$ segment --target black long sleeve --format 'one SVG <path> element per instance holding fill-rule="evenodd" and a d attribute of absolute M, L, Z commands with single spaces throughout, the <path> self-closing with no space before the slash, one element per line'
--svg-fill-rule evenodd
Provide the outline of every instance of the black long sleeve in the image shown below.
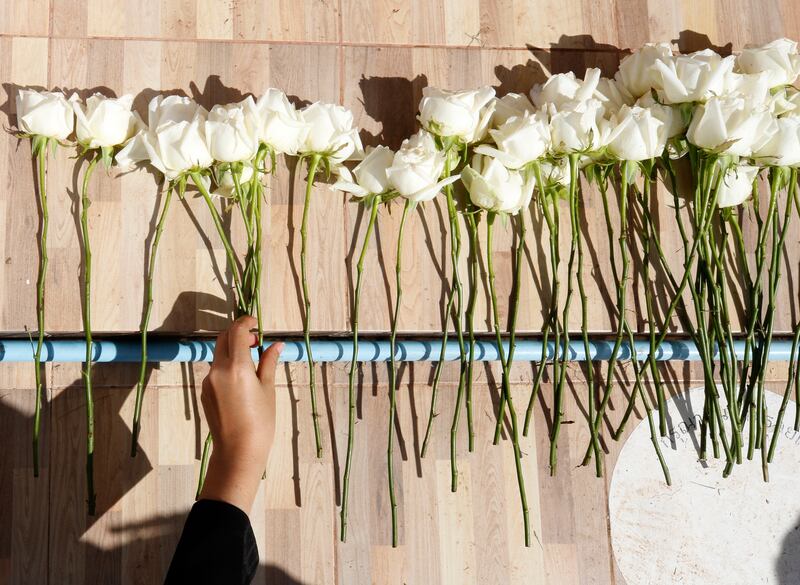
<path fill-rule="evenodd" d="M 194 504 L 187 519 L 165 580 L 165 585 L 173 585 L 186 583 L 216 585 L 246 585 L 251 583 L 257 568 L 259 557 L 254 534 L 247 514 L 237 507 L 225 502 L 210 500 L 200 500 Z"/>

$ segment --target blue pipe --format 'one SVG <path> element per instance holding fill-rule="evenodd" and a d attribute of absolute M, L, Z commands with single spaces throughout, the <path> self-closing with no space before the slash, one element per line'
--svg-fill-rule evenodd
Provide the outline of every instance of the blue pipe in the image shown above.
<path fill-rule="evenodd" d="M 152 337 L 148 344 L 148 362 L 195 362 L 212 361 L 214 348 L 214 340 L 181 340 Z M 94 342 L 93 355 L 95 362 L 139 362 L 141 357 L 139 340 L 118 339 L 114 340 L 98 340 Z M 85 342 L 81 339 L 52 339 L 45 341 L 42 353 L 42 361 L 63 362 L 84 362 Z M 442 343 L 438 340 L 407 340 L 397 340 L 395 357 L 400 361 L 437 361 Z M 345 337 L 338 339 L 312 340 L 312 351 L 316 362 L 349 362 L 352 357 L 352 341 Z M 656 359 L 660 361 L 699 361 L 700 355 L 692 341 L 679 339 L 664 340 L 657 353 Z M 0 362 L 32 362 L 34 355 L 34 345 L 27 339 L 0 339 Z M 384 362 L 390 359 L 389 340 L 362 338 L 359 343 L 358 360 L 362 362 Z M 541 358 L 542 342 L 538 340 L 523 340 L 517 339 L 515 361 L 537 361 Z M 303 341 L 287 340 L 280 359 L 284 362 L 307 362 Z M 606 340 L 590 341 L 590 359 L 594 361 L 608 361 L 612 352 L 614 342 Z M 476 361 L 495 361 L 499 359 L 496 342 L 480 340 L 476 342 Z M 791 354 L 791 341 L 783 339 L 775 339 L 772 344 L 769 358 L 773 361 L 788 361 Z M 578 340 L 569 344 L 569 361 L 587 361 L 582 341 Z M 459 359 L 458 343 L 452 340 L 447 346 L 445 359 L 451 361 Z M 635 348 L 640 360 L 649 354 L 648 341 L 636 341 Z M 622 345 L 620 360 L 631 359 L 628 343 Z M 743 357 L 744 341 L 737 341 L 735 346 L 738 356 Z M 553 356 L 554 344 L 548 343 L 549 357 Z M 256 360 L 257 354 L 255 349 L 251 352 Z"/>

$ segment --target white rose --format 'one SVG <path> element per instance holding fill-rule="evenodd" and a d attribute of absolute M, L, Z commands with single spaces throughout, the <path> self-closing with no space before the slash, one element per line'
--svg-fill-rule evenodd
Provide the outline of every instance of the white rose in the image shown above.
<path fill-rule="evenodd" d="M 79 101 L 72 102 L 76 119 L 76 136 L 79 143 L 90 149 L 105 147 L 113 147 L 124 144 L 134 133 L 136 126 L 136 118 L 131 109 L 133 102 L 133 95 L 125 95 L 118 98 L 110 98 L 96 92 L 86 100 L 85 106 Z"/>
<path fill-rule="evenodd" d="M 308 126 L 308 133 L 302 146 L 297 150 L 304 154 L 325 154 L 333 164 L 339 164 L 354 155 L 359 156 L 363 149 L 357 129 L 353 125 L 353 115 L 351 111 L 341 106 L 328 103 L 316 102 L 299 111 L 303 120 Z"/>
<path fill-rule="evenodd" d="M 769 86 L 774 87 L 793 84 L 800 73 L 800 57 L 798 53 L 796 42 L 785 38 L 776 40 L 761 46 L 746 46 L 736 60 L 738 69 L 744 73 L 767 73 Z"/>
<path fill-rule="evenodd" d="M 721 153 L 748 157 L 769 140 L 774 129 L 770 123 L 771 117 L 766 107 L 753 107 L 750 102 L 736 95 L 723 98 L 710 98 L 707 103 L 698 105 L 694 112 L 692 120 L 687 132 L 689 142 L 700 148 Z"/>
<path fill-rule="evenodd" d="M 669 43 L 660 43 L 656 44 L 647 44 L 623 59 L 620 64 L 616 78 L 632 97 L 637 98 L 647 93 L 652 89 L 661 89 L 661 81 L 654 68 L 655 64 L 659 62 L 669 62 L 672 58 L 672 50 Z"/>
<path fill-rule="evenodd" d="M 661 156 L 664 151 L 668 137 L 668 128 L 663 121 L 657 118 L 650 109 L 637 106 L 631 107 L 625 106 L 607 123 L 612 127 L 608 139 L 607 149 L 617 159 L 625 161 L 641 161 L 648 160 Z"/>
<path fill-rule="evenodd" d="M 583 80 L 578 80 L 573 72 L 552 75 L 543 85 L 535 85 L 531 91 L 531 100 L 538 107 L 543 107 L 547 104 L 553 104 L 557 109 L 561 109 L 571 102 L 581 102 L 593 98 L 600 80 L 600 70 L 596 68 L 591 68 L 586 70 Z"/>
<path fill-rule="evenodd" d="M 461 173 L 461 180 L 470 195 L 471 201 L 477 206 L 490 211 L 515 214 L 530 203 L 535 183 L 531 180 L 525 180 L 520 172 L 509 169 L 498 160 L 492 157 L 477 154 L 473 158 L 470 165 L 464 168 Z"/>
<path fill-rule="evenodd" d="M 600 131 L 598 127 L 598 121 L 599 115 L 602 111 L 602 104 L 595 99 L 576 103 L 570 108 L 558 111 L 551 112 L 550 121 L 550 126 L 552 145 L 552 150 L 559 154 L 566 154 L 596 150 L 603 146 Z"/>
<path fill-rule="evenodd" d="M 624 86 L 616 80 L 602 77 L 599 81 L 594 96 L 602 103 L 604 111 L 604 116 L 609 117 L 616 113 L 625 105 L 632 106 L 635 100 L 628 92 Z"/>
<path fill-rule="evenodd" d="M 68 99 L 60 92 L 42 92 L 20 89 L 16 97 L 16 109 L 19 129 L 26 134 L 42 136 L 59 140 L 66 140 L 73 131 L 75 116 L 71 102 L 78 99 L 75 94 Z"/>
<path fill-rule="evenodd" d="M 191 120 L 199 113 L 203 116 L 207 116 L 207 111 L 193 100 L 188 97 L 176 95 L 172 95 L 164 96 L 160 95 L 152 98 L 148 105 L 148 116 L 147 125 L 149 129 L 154 130 L 164 125 L 172 123 Z"/>
<path fill-rule="evenodd" d="M 496 158 L 509 168 L 518 169 L 533 161 L 542 157 L 550 147 L 550 130 L 547 122 L 542 115 L 532 115 L 527 111 L 520 117 L 511 117 L 503 125 L 489 131 L 496 145 L 483 144 L 476 147 L 475 152 L 481 154 L 488 155 Z"/>
<path fill-rule="evenodd" d="M 352 173 L 343 165 L 337 170 L 339 178 L 332 188 L 348 192 L 359 198 L 372 194 L 381 194 L 390 190 L 391 186 L 387 173 L 388 168 L 392 166 L 394 159 L 394 152 L 386 146 L 379 146 L 374 148 L 368 147 L 364 159 L 354 168 Z"/>
<path fill-rule="evenodd" d="M 720 181 L 717 197 L 717 204 L 719 208 L 730 207 L 739 205 L 751 197 L 753 182 L 759 171 L 759 167 L 748 165 L 737 165 L 729 167 Z"/>
<path fill-rule="evenodd" d="M 394 155 L 392 166 L 387 169 L 387 176 L 393 188 L 402 196 L 412 201 L 419 202 L 433 199 L 445 185 L 450 184 L 459 179 L 458 175 L 440 180 L 445 164 L 445 155 L 437 149 L 433 138 L 427 131 L 421 130 L 416 134 L 402 142 L 401 148 Z"/>
<path fill-rule="evenodd" d="M 258 100 L 256 106 L 261 119 L 260 140 L 271 147 L 277 152 L 295 156 L 304 143 L 309 133 L 309 126 L 284 93 L 278 89 L 270 88 Z"/>
<path fill-rule="evenodd" d="M 476 90 L 450 91 L 429 87 L 423 88 L 423 97 L 419 106 L 420 113 L 418 117 L 423 127 L 433 134 L 444 137 L 454 137 L 460 139 L 469 144 L 481 140 L 485 135 L 492 117 L 495 105 L 494 100 L 495 92 L 493 88 L 486 86 Z"/>
<path fill-rule="evenodd" d="M 509 118 L 522 116 L 526 113 L 534 114 L 536 110 L 534 106 L 525 95 L 514 93 L 509 93 L 495 100 L 494 110 L 491 125 L 496 128 L 504 124 Z"/>
<path fill-rule="evenodd" d="M 752 154 L 761 163 L 769 165 L 795 167 L 800 166 L 800 118 L 792 116 L 774 119 L 771 123 L 774 128 L 774 133 L 768 141 Z"/>
<path fill-rule="evenodd" d="M 725 79 L 724 95 L 735 95 L 747 99 L 754 105 L 768 104 L 772 101 L 769 82 L 769 77 L 767 73 L 747 74 L 732 72 L 728 72 Z"/>
<path fill-rule="evenodd" d="M 684 118 L 677 106 L 665 105 L 658 103 L 651 94 L 646 94 L 637 100 L 635 105 L 649 109 L 654 117 L 662 121 L 667 126 L 667 134 L 669 138 L 683 134 L 686 130 L 688 126 L 688 122 Z"/>
<path fill-rule="evenodd" d="M 660 87 L 658 92 L 661 102 L 669 104 L 704 101 L 713 96 L 724 94 L 726 76 L 732 71 L 734 64 L 734 57 L 722 57 L 712 50 L 707 49 L 687 55 L 679 55 L 669 60 L 659 60 L 654 63 L 654 69 L 659 79 Z"/>
<path fill-rule="evenodd" d="M 205 124 L 207 113 L 203 108 L 187 97 L 175 96 L 156 96 L 148 105 L 148 127 L 135 135 L 117 155 L 116 160 L 122 169 L 127 169 L 140 162 L 148 161 L 157 169 L 163 173 L 169 181 L 194 168 L 204 168 L 210 166 L 213 160 L 205 142 Z"/>
<path fill-rule="evenodd" d="M 259 119 L 253 97 L 249 96 L 237 104 L 215 105 L 209 113 L 205 122 L 205 130 L 206 140 L 210 154 L 216 160 L 222 162 L 231 162 L 246 161 L 252 159 L 258 151 Z"/>

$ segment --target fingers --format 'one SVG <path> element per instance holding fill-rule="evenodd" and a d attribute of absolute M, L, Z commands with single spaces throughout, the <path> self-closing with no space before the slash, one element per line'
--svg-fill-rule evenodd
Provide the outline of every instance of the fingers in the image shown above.
<path fill-rule="evenodd" d="M 257 325 L 257 320 L 251 316 L 242 316 L 235 321 L 228 331 L 228 354 L 231 360 L 239 362 L 248 362 L 252 364 L 252 360 L 250 348 L 253 346 L 255 336 L 250 330 Z"/>
<path fill-rule="evenodd" d="M 228 349 L 228 330 L 223 330 L 217 337 L 214 351 L 213 364 L 219 364 L 229 358 Z"/>
<path fill-rule="evenodd" d="M 284 343 L 280 342 L 276 342 L 271 345 L 262 355 L 259 362 L 257 370 L 257 375 L 260 381 L 263 386 L 274 383 L 275 372 L 279 357 L 284 347 Z"/>

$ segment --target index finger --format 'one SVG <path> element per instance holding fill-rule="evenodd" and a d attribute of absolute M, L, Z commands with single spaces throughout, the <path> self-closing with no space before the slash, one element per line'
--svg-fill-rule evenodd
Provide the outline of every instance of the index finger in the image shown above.
<path fill-rule="evenodd" d="M 253 346 L 255 337 L 251 330 L 257 324 L 257 320 L 251 316 L 246 315 L 237 319 L 228 331 L 228 354 L 232 360 L 242 362 L 247 361 L 252 363 L 252 355 L 250 349 Z"/>

